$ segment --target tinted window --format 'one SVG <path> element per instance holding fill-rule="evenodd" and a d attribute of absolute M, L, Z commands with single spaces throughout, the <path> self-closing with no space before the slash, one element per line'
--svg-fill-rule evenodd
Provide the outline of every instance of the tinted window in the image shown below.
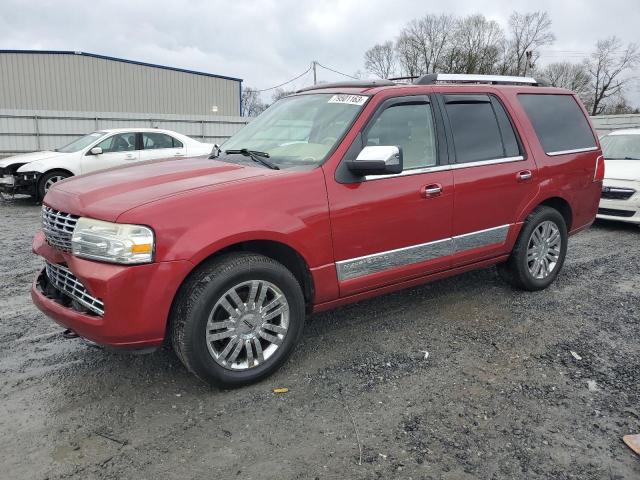
<path fill-rule="evenodd" d="M 433 120 L 430 104 L 424 102 L 420 104 L 398 104 L 385 109 L 377 118 L 367 133 L 366 145 L 395 146 L 401 147 L 403 155 L 404 170 L 436 165 L 436 150 Z"/>
<path fill-rule="evenodd" d="M 146 150 L 153 149 L 176 148 L 180 148 L 183 146 L 181 142 L 166 134 L 160 133 L 151 132 L 142 134 L 143 142 L 143 148 Z"/>
<path fill-rule="evenodd" d="M 506 156 L 501 134 L 496 116 L 488 95 L 445 95 L 445 104 L 453 138 L 457 162 L 462 163 L 502 158 Z"/>
<path fill-rule="evenodd" d="M 110 137 L 99 143 L 96 147 L 102 148 L 102 152 L 106 153 L 127 151 L 131 151 L 135 150 L 135 133 L 125 133 L 121 134 L 117 134 Z"/>
<path fill-rule="evenodd" d="M 548 154 L 570 150 L 596 148 L 595 138 L 584 114 L 572 96 L 566 95 L 519 94 L 519 99 L 531 121 L 544 150 Z"/>

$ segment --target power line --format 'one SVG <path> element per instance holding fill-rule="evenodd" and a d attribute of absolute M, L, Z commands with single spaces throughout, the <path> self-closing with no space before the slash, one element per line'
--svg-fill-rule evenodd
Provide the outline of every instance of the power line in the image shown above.
<path fill-rule="evenodd" d="M 276 89 L 288 84 L 300 78 L 309 72 L 312 68 L 312 66 L 309 67 L 309 68 L 299 75 L 287 81 L 273 87 L 268 88 L 259 90 L 256 90 L 257 93 L 259 93 Z"/>
<path fill-rule="evenodd" d="M 344 76 L 351 78 L 355 80 L 358 80 L 358 78 L 344 73 L 331 68 L 323 65 L 317 62 L 316 63 L 317 65 L 325 69 Z"/>

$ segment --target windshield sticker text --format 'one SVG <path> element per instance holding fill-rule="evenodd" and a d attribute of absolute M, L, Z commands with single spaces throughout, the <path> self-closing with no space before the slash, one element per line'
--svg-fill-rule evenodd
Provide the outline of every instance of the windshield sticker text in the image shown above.
<path fill-rule="evenodd" d="M 338 94 L 333 96 L 329 99 L 328 103 L 335 103 L 356 105 L 361 106 L 366 102 L 367 98 L 366 96 L 356 95 L 342 94 Z"/>

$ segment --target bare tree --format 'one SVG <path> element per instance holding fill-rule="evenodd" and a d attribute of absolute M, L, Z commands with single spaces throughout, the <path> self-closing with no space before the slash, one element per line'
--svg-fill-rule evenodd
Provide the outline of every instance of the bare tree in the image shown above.
<path fill-rule="evenodd" d="M 267 106 L 261 101 L 259 92 L 255 89 L 251 87 L 247 87 L 243 89 L 241 97 L 241 107 L 242 115 L 248 117 L 254 117 L 258 115 L 263 112 Z"/>
<path fill-rule="evenodd" d="M 281 88 L 277 88 L 274 92 L 272 96 L 272 103 L 274 103 L 277 101 L 294 93 L 294 91 L 289 91 Z"/>
<path fill-rule="evenodd" d="M 365 69 L 370 72 L 383 79 L 390 78 L 393 74 L 396 68 L 396 61 L 393 41 L 388 41 L 384 43 L 375 45 L 365 52 Z"/>
<path fill-rule="evenodd" d="M 402 31 L 396 41 L 395 48 L 402 75 L 411 76 L 417 76 L 423 72 L 420 65 L 420 52 L 415 41 L 409 33 Z"/>
<path fill-rule="evenodd" d="M 509 73 L 516 75 L 526 75 L 526 73 L 534 68 L 535 61 L 539 58 L 539 52 L 536 50 L 543 46 L 551 44 L 555 41 L 555 36 L 551 31 L 552 22 L 547 12 L 537 11 L 526 13 L 513 12 L 510 17 L 509 22 L 510 39 L 507 51 L 510 66 Z"/>
<path fill-rule="evenodd" d="M 430 14 L 418 19 L 413 20 L 402 30 L 401 35 L 410 43 L 411 57 L 414 60 L 417 56 L 419 73 L 433 73 L 438 69 L 445 50 L 448 46 L 456 24 L 455 16 L 449 15 L 436 15 Z"/>
<path fill-rule="evenodd" d="M 497 72 L 501 54 L 504 50 L 505 39 L 503 30 L 497 22 L 488 19 L 482 15 L 478 14 L 465 17 L 458 21 L 450 47 L 444 56 L 442 64 L 442 68 L 445 72 L 491 74 Z"/>
<path fill-rule="evenodd" d="M 591 98 L 589 104 L 592 116 L 602 114 L 607 105 L 607 100 L 613 98 L 621 96 L 625 87 L 631 79 L 626 74 L 640 63 L 640 53 L 637 44 L 630 43 L 624 48 L 621 41 L 615 35 L 597 42 L 595 51 L 587 62 L 587 68 L 591 77 Z"/>
<path fill-rule="evenodd" d="M 569 89 L 577 93 L 582 99 L 586 100 L 589 96 L 591 90 L 590 86 L 591 80 L 589 73 L 585 65 L 580 63 L 562 62 L 558 62 L 549 64 L 537 73 L 540 77 L 552 86 Z"/>

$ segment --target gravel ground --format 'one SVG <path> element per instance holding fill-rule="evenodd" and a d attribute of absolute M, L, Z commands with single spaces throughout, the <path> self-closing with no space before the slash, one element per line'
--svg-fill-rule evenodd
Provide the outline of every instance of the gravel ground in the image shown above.
<path fill-rule="evenodd" d="M 171 352 L 162 350 L 148 356 L 107 352 L 60 336 L 61 329 L 31 305 L 28 288 L 41 263 L 29 250 L 31 238 L 39 224 L 39 208 L 20 200 L 0 203 L 2 259 L 0 273 L 0 477 L 14 479 L 229 478 L 258 479 L 359 478 L 446 479 L 640 479 L 640 460 L 620 441 L 623 434 L 640 432 L 640 228 L 620 224 L 598 224 L 572 239 L 563 273 L 547 291 L 536 293 L 514 291 L 500 281 L 492 268 L 389 295 L 312 317 L 297 350 L 283 369 L 262 383 L 230 392 L 208 388 L 189 375 Z M 273 387 L 289 387 L 289 393 L 273 394 Z"/>

